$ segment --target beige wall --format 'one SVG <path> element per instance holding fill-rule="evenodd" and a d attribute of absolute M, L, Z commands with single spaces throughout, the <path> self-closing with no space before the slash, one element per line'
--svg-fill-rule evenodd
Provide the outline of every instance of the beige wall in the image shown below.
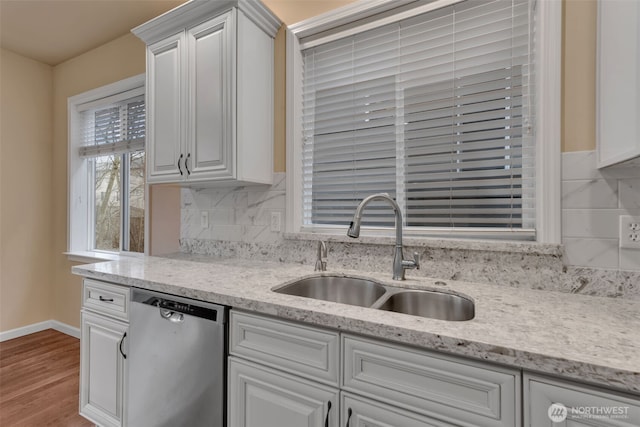
<path fill-rule="evenodd" d="M 312 17 L 356 1 L 354 0 L 262 0 L 265 5 L 287 25 L 293 24 Z"/>
<path fill-rule="evenodd" d="M 562 152 L 595 150 L 595 94 L 596 72 L 596 30 L 597 4 L 596 0 L 564 0 L 563 5 L 563 50 L 562 95 Z"/>
<path fill-rule="evenodd" d="M 147 215 L 147 219 L 150 219 L 149 241 L 147 245 L 149 255 L 156 255 L 156 256 L 180 252 L 180 204 L 181 192 L 179 186 L 160 186 L 156 185 L 149 188 L 149 192 L 146 196 L 149 201 L 149 210 L 154 215 Z"/>
<path fill-rule="evenodd" d="M 284 25 L 279 29 L 274 42 L 274 172 L 285 172 L 286 168 L 286 42 L 286 26 Z"/>
<path fill-rule="evenodd" d="M 0 219 L 0 332 L 51 319 L 52 313 L 50 279 L 51 219 L 52 207 L 51 163 L 52 149 L 51 143 L 52 127 L 52 67 L 2 49 L 0 55 L 0 195 L 2 201 Z"/>
<path fill-rule="evenodd" d="M 54 67 L 53 74 L 54 95 L 53 100 L 53 203 L 52 218 L 53 240 L 51 255 L 52 260 L 53 318 L 64 323 L 74 326 L 79 326 L 81 293 L 81 281 L 79 277 L 71 274 L 70 270 L 72 265 L 63 253 L 67 250 L 67 99 L 71 96 L 145 72 L 145 45 L 130 33 L 102 46 Z"/>

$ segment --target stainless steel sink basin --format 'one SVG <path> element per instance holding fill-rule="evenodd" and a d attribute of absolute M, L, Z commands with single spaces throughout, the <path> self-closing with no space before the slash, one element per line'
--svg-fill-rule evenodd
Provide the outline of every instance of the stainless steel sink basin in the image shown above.
<path fill-rule="evenodd" d="M 462 321 L 474 319 L 475 314 L 475 307 L 472 300 L 456 295 L 441 292 L 418 290 L 409 290 L 393 293 L 376 308 L 383 310 L 436 319 L 454 321 Z"/>
<path fill-rule="evenodd" d="M 386 292 L 385 287 L 375 282 L 364 279 L 336 276 L 321 276 L 302 279 L 275 289 L 273 291 L 279 293 L 335 302 L 365 307 L 369 307 Z"/>
<path fill-rule="evenodd" d="M 288 284 L 273 289 L 274 292 L 284 294 L 340 303 L 436 319 L 454 321 L 462 321 L 474 319 L 475 314 L 475 306 L 472 300 L 463 296 L 436 291 L 412 289 L 406 289 L 390 286 L 386 286 L 371 280 L 360 278 L 337 276 L 317 276 L 304 278 Z"/>

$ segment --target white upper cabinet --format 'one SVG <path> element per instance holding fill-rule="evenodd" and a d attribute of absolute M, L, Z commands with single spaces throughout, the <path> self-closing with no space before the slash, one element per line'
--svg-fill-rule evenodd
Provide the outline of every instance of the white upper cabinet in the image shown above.
<path fill-rule="evenodd" d="M 273 40 L 281 22 L 258 1 L 191 1 L 132 30 L 147 44 L 147 177 L 149 183 L 213 184 L 218 183 L 271 183 L 273 170 Z"/>
<path fill-rule="evenodd" d="M 597 142 L 598 164 L 600 168 L 630 160 L 640 156 L 640 1 L 619 1 L 599 0 L 598 5 L 598 40 L 597 63 Z"/>

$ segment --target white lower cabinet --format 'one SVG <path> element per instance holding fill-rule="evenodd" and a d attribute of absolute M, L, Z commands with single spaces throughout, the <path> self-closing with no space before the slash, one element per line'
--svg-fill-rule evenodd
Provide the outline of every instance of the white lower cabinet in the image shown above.
<path fill-rule="evenodd" d="M 343 421 L 340 426 L 352 427 L 455 427 L 455 425 L 428 418 L 418 414 L 379 402 L 348 393 L 342 391 L 341 396 L 341 417 Z"/>
<path fill-rule="evenodd" d="M 81 359 L 80 382 L 80 414 L 99 426 L 108 427 L 119 427 L 124 425 L 124 397 L 126 373 L 123 343 L 129 327 L 126 323 L 88 312 L 83 310 L 81 314 Z"/>
<path fill-rule="evenodd" d="M 524 409 L 525 427 L 640 427 L 640 397 L 603 390 L 566 381 L 524 373 Z"/>
<path fill-rule="evenodd" d="M 331 330 L 239 311 L 231 310 L 230 325 L 228 392 L 228 427 L 428 427 L 462 426 L 467 427 L 521 427 L 520 396 L 520 371 L 467 360 L 378 340 L 360 337 Z"/>
<path fill-rule="evenodd" d="M 228 427 L 337 427 L 339 420 L 339 334 L 334 331 L 268 317 L 232 310 L 230 314 L 228 384 Z"/>
<path fill-rule="evenodd" d="M 521 427 L 520 396 L 520 370 L 483 363 L 394 343 L 347 334 L 342 334 L 343 369 L 341 390 L 372 398 L 426 417 L 441 420 L 449 425 L 472 427 Z"/>
<path fill-rule="evenodd" d="M 330 387 L 249 362 L 231 357 L 228 366 L 229 389 L 228 400 L 228 426 L 239 427 L 315 427 L 338 426 L 338 390 Z"/>
<path fill-rule="evenodd" d="M 83 297 L 81 317 L 80 366 L 80 414 L 100 427 L 121 427 L 126 425 L 125 416 L 126 411 L 125 402 L 127 372 L 125 339 L 128 332 L 130 288 L 128 287 L 84 278 L 83 285 Z"/>

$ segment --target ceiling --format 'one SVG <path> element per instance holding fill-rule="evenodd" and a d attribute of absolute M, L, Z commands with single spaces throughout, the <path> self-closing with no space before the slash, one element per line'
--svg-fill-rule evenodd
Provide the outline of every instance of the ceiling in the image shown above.
<path fill-rule="evenodd" d="M 0 0 L 0 47 L 50 65 L 56 65 L 126 34 L 133 28 L 187 1 L 185 0 Z M 328 11 L 354 1 L 355 0 L 263 0 L 264 4 L 269 8 L 288 25 Z"/>
<path fill-rule="evenodd" d="M 133 28 L 183 3 L 186 0 L 0 0 L 0 44 L 3 48 L 50 65 L 56 65 L 128 33 Z"/>

